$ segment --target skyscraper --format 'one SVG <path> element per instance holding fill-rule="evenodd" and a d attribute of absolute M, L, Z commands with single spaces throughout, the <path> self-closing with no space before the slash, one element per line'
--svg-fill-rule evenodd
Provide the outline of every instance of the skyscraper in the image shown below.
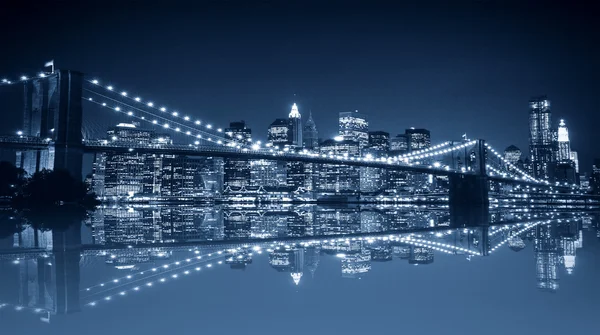
<path fill-rule="evenodd" d="M 316 149 L 318 146 L 318 133 L 316 125 L 312 117 L 312 112 L 310 112 L 308 119 L 304 127 L 303 131 L 303 135 L 304 147 L 308 149 Z"/>
<path fill-rule="evenodd" d="M 339 135 L 343 137 L 344 140 L 356 141 L 359 145 L 360 150 L 361 149 L 367 146 L 369 142 L 368 127 L 368 120 L 366 115 L 358 112 L 357 110 L 353 112 L 339 112 Z"/>
<path fill-rule="evenodd" d="M 246 145 L 251 142 L 252 134 L 251 129 L 247 127 L 245 121 L 240 121 L 230 122 L 230 127 L 225 129 L 225 134 L 234 141 L 242 145 Z"/>
<path fill-rule="evenodd" d="M 575 165 L 575 170 L 577 174 L 579 173 L 579 169 L 578 154 L 576 151 L 570 151 L 570 157 L 571 161 L 573 161 Z"/>
<path fill-rule="evenodd" d="M 408 138 L 406 134 L 399 134 L 395 137 L 390 139 L 390 154 L 393 155 L 399 155 L 406 154 L 408 151 Z"/>
<path fill-rule="evenodd" d="M 508 162 L 514 165 L 516 165 L 519 160 L 521 159 L 521 154 L 522 156 L 521 150 L 517 147 L 513 145 L 511 145 L 505 149 L 504 154 L 504 159 Z"/>
<path fill-rule="evenodd" d="M 560 162 L 568 161 L 571 160 L 571 156 L 570 143 L 568 129 L 565 123 L 561 118 L 558 129 L 558 151 L 557 160 Z"/>
<path fill-rule="evenodd" d="M 294 103 L 288 117 L 289 119 L 289 129 L 290 133 L 291 145 L 298 147 L 302 147 L 303 143 L 301 115 L 295 102 Z"/>
<path fill-rule="evenodd" d="M 224 187 L 226 191 L 235 188 L 240 188 L 249 185 L 250 181 L 250 162 L 246 159 L 224 158 Z M 225 133 L 239 145 L 243 145 L 251 142 L 251 129 L 247 127 L 244 121 L 239 121 L 237 122 L 231 122 L 230 127 L 225 130 Z"/>
<path fill-rule="evenodd" d="M 529 121 L 530 135 L 529 140 L 532 169 L 534 178 L 548 178 L 550 175 L 550 164 L 552 161 L 552 140 L 551 117 L 550 102 L 546 96 L 533 97 L 529 102 Z"/>
<path fill-rule="evenodd" d="M 274 146 L 279 146 L 283 147 L 283 146 L 291 144 L 291 140 L 290 136 L 291 134 L 289 121 L 285 119 L 278 118 L 269 125 L 268 132 L 268 143 L 270 143 Z"/>
<path fill-rule="evenodd" d="M 389 133 L 382 131 L 374 131 L 369 133 L 369 147 L 372 151 L 377 153 L 380 155 L 387 155 L 390 148 L 390 143 L 389 141 L 390 137 Z"/>
<path fill-rule="evenodd" d="M 414 127 L 410 127 L 412 128 L 406 129 L 405 133 L 407 138 L 409 151 L 415 151 L 420 150 L 431 147 L 431 140 L 430 131 L 426 129 L 415 129 Z"/>

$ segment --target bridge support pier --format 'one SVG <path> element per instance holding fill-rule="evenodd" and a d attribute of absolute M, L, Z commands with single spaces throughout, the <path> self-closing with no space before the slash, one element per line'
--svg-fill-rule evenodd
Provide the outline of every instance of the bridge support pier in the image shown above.
<path fill-rule="evenodd" d="M 31 166 L 32 171 L 42 168 L 66 169 L 78 180 L 82 180 L 82 161 L 83 157 L 82 132 L 82 101 L 83 73 L 69 70 L 57 70 L 56 72 L 43 78 L 38 78 L 26 83 L 24 98 L 25 102 L 23 132 L 27 136 L 39 137 L 43 139 L 48 138 L 54 141 L 54 148 L 53 157 L 53 162 L 42 166 L 37 162 L 39 156 L 34 152 L 26 154 L 24 166 Z"/>
<path fill-rule="evenodd" d="M 483 175 L 455 174 L 449 176 L 449 197 L 450 209 L 454 206 L 460 206 L 472 208 L 475 207 L 489 207 L 488 189 L 489 187 L 487 177 Z"/>

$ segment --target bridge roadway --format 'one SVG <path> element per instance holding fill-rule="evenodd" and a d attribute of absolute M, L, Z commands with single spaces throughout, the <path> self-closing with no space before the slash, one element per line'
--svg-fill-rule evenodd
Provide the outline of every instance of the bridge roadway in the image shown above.
<path fill-rule="evenodd" d="M 184 251 L 191 248 L 198 248 L 202 250 L 231 249 L 241 247 L 260 246 L 264 244 L 306 243 L 311 242 L 323 243 L 355 238 L 373 238 L 403 235 L 417 233 L 428 233 L 452 230 L 460 230 L 464 228 L 445 226 L 413 228 L 403 230 L 385 231 L 379 232 L 313 236 L 292 237 L 254 238 L 242 240 L 191 241 L 171 243 L 151 243 L 100 245 L 96 244 L 83 244 L 80 248 L 82 256 L 97 256 L 121 253 L 125 251 L 134 251 L 142 249 L 168 251 Z M 0 250 L 0 259 L 32 259 L 51 256 L 52 251 L 38 248 L 16 248 Z M 546 221 L 559 222 L 557 218 L 537 218 L 508 220 L 467 227 L 471 229 L 481 228 L 485 229 L 494 226 L 505 227 L 520 224 L 525 224 Z"/>
<path fill-rule="evenodd" d="M 335 158 L 312 154 L 296 154 L 271 152 L 267 149 L 257 150 L 246 149 L 242 150 L 222 147 L 223 146 L 201 146 L 153 144 L 113 143 L 102 140 L 85 140 L 82 147 L 84 153 L 98 153 L 102 152 L 125 153 L 165 154 L 198 157 L 215 157 L 249 159 L 260 159 L 285 162 L 294 161 L 309 163 L 343 165 L 361 167 L 381 168 L 386 170 L 428 174 L 440 176 L 461 175 L 475 175 L 475 172 L 465 172 L 421 165 L 410 165 L 400 162 L 389 163 L 380 161 L 348 158 L 344 159 Z M 53 142 L 36 137 L 18 136 L 0 136 L 0 147 L 12 149 L 35 150 L 48 148 Z M 553 187 L 559 189 L 572 189 L 569 187 L 538 183 L 526 180 L 503 177 L 499 175 L 487 176 L 488 180 L 516 185 L 544 187 Z"/>

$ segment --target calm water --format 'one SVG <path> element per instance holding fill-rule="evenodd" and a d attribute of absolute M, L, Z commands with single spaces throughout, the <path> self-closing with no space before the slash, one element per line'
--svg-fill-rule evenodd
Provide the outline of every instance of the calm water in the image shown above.
<path fill-rule="evenodd" d="M 442 208 L 276 206 L 260 208 L 193 208 L 189 207 L 103 208 L 89 215 L 67 212 L 19 215 L 3 210 L 0 237 L 0 334 L 236 334 L 368 334 L 391 333 L 433 334 L 538 334 L 597 333 L 600 304 L 600 232 L 597 213 L 562 213 L 551 210 L 493 211 L 487 216 L 450 213 Z"/>

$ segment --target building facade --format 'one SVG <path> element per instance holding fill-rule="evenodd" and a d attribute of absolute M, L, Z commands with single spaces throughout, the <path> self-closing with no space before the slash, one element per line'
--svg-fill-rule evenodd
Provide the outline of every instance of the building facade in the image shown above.
<path fill-rule="evenodd" d="M 314 150 L 318 148 L 319 141 L 318 136 L 318 131 L 315 123 L 312 117 L 312 113 L 309 113 L 309 116 L 303 130 L 303 135 L 304 147 L 308 149 Z"/>
<path fill-rule="evenodd" d="M 359 144 L 359 148 L 361 149 L 369 145 L 368 124 L 368 119 L 366 115 L 358 112 L 357 110 L 353 112 L 339 112 L 339 134 L 344 140 L 351 141 L 355 141 Z"/>
<path fill-rule="evenodd" d="M 529 128 L 530 132 L 529 141 L 533 177 L 537 178 L 546 179 L 550 177 L 551 162 L 553 161 L 553 149 L 550 102 L 546 96 L 533 97 L 529 102 Z"/>
<path fill-rule="evenodd" d="M 296 147 L 303 147 L 303 140 L 301 116 L 299 112 L 298 107 L 296 103 L 294 103 L 288 116 L 289 127 L 291 144 Z"/>

